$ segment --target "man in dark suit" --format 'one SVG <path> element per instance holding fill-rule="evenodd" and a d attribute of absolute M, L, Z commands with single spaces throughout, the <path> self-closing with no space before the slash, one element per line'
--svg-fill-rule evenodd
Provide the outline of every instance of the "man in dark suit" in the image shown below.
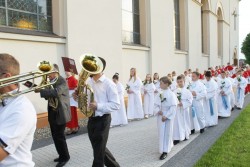
<path fill-rule="evenodd" d="M 67 84 L 64 78 L 59 75 L 59 74 L 55 72 L 48 75 L 50 81 L 52 82 L 56 81 L 56 83 L 51 87 L 53 88 L 38 89 L 34 92 L 40 92 L 40 96 L 45 99 L 48 100 L 48 118 L 51 130 L 53 141 L 54 139 L 55 146 L 59 156 L 58 158 L 54 159 L 54 162 L 58 162 L 59 163 L 55 166 L 57 167 L 61 167 L 65 165 L 69 160 L 70 158 L 64 132 L 65 131 L 66 123 L 70 121 L 71 119 L 70 111 L 69 96 L 69 92 Z M 54 64 L 53 65 L 53 70 L 59 72 L 59 70 L 58 65 Z"/>

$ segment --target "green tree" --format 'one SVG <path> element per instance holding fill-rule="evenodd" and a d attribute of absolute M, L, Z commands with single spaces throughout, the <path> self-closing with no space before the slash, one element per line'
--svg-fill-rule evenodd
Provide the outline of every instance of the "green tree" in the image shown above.
<path fill-rule="evenodd" d="M 250 64 L 250 32 L 246 37 L 242 44 L 241 51 L 245 56 L 246 60 L 246 63 L 249 64 Z"/>

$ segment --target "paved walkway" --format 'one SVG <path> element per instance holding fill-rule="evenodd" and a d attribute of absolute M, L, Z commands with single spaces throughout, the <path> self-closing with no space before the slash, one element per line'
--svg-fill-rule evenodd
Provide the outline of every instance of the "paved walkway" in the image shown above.
<path fill-rule="evenodd" d="M 108 147 L 122 167 L 159 167 L 172 157 L 187 145 L 194 139 L 198 136 L 198 134 L 194 135 L 187 141 L 183 142 L 175 147 L 173 149 L 166 160 L 162 161 L 159 160 L 158 146 L 157 131 L 156 122 L 156 118 L 151 118 L 146 120 L 130 122 L 128 126 L 111 128 L 108 143 Z M 84 134 L 67 140 L 71 158 L 66 167 L 90 167 L 92 163 L 93 158 L 92 154 L 92 150 L 87 134 Z M 57 153 L 53 144 L 47 146 L 33 150 L 33 158 L 35 162 L 37 167 L 52 167 L 56 165 L 52 160 L 57 157 Z"/>
<path fill-rule="evenodd" d="M 220 119 L 218 126 L 206 129 L 205 133 L 201 135 L 198 133 L 194 135 L 187 141 L 182 142 L 173 148 L 171 152 L 169 153 L 168 158 L 162 161 L 159 160 L 158 145 L 156 118 L 151 118 L 146 120 L 130 122 L 128 126 L 111 128 L 108 143 L 108 147 L 122 167 L 163 167 L 167 166 L 186 167 L 193 166 L 198 159 L 202 156 L 217 139 L 228 127 L 238 115 L 240 112 L 236 109 L 230 118 L 224 119 Z M 83 134 L 67 140 L 71 158 L 66 167 L 90 167 L 93 159 L 91 146 L 87 134 Z M 50 143 L 50 145 L 33 150 L 33 158 L 37 167 L 52 167 L 56 165 L 52 160 L 57 157 L 54 145 Z M 250 95 L 246 99 L 247 105 L 250 101 Z"/>

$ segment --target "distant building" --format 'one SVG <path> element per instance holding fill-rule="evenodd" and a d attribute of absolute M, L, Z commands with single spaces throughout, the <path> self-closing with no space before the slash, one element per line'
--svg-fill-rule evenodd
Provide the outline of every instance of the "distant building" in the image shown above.
<path fill-rule="evenodd" d="M 239 48 L 239 25 L 238 27 L 239 0 L 52 0 L 38 0 L 12 1 L 2 0 L 0 3 L 0 51 L 12 54 L 20 60 L 22 72 L 35 70 L 38 62 L 42 60 L 47 60 L 54 63 L 58 63 L 63 74 L 61 57 L 66 56 L 75 59 L 80 72 L 80 68 L 79 58 L 82 53 L 92 53 L 105 58 L 107 62 L 106 76 L 110 77 L 116 72 L 120 73 L 122 83 L 125 84 L 129 76 L 129 71 L 131 67 L 137 67 L 137 74 L 140 78 L 144 78 L 147 73 L 159 72 L 161 77 L 174 70 L 178 73 L 180 73 L 189 68 L 198 68 L 202 71 L 210 66 L 222 65 L 228 62 L 237 64 Z M 28 95 L 35 105 L 39 113 L 46 111 L 46 103 L 37 96 L 32 93 Z"/>

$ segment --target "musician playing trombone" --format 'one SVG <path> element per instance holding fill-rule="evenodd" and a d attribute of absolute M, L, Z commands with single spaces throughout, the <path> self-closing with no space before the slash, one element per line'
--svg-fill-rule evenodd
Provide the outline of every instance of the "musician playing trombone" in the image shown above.
<path fill-rule="evenodd" d="M 34 133 L 36 128 L 36 111 L 31 103 L 24 95 L 20 95 L 20 96 L 1 98 L 0 107 L 0 166 L 6 167 L 34 167 L 34 163 L 32 160 L 31 148 L 33 140 Z M 14 76 L 19 75 L 20 71 L 19 62 L 12 56 L 8 54 L 0 54 L 0 86 L 2 84 L 1 79 L 8 78 Z M 6 86 L 0 88 L 0 96 L 7 93 L 17 93 L 19 85 L 18 83 L 16 84 L 10 84 Z"/>
<path fill-rule="evenodd" d="M 69 98 L 69 90 L 66 81 L 63 77 L 59 75 L 59 70 L 58 65 L 54 64 L 53 65 L 53 70 L 54 72 L 48 75 L 49 79 L 51 83 L 55 82 L 55 83 L 52 87 L 48 87 L 44 89 L 36 89 L 35 91 L 36 93 L 40 92 L 40 96 L 45 99 L 48 100 L 48 118 L 51 130 L 53 140 L 54 140 L 55 145 L 57 152 L 59 155 L 59 157 L 55 159 L 54 158 L 54 162 L 58 162 L 56 166 L 57 167 L 61 167 L 65 165 L 69 160 L 70 158 L 64 132 L 65 131 L 66 123 L 70 121 L 71 119 L 70 109 Z"/>

